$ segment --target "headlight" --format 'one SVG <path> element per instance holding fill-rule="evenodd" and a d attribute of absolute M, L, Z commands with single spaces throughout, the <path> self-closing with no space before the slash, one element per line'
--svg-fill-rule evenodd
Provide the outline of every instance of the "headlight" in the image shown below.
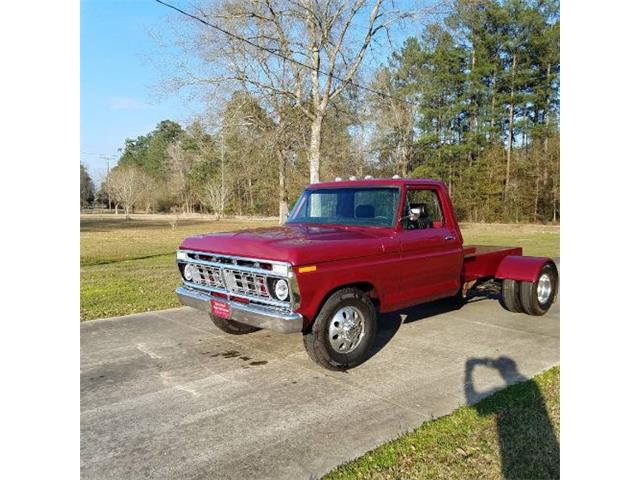
<path fill-rule="evenodd" d="M 193 270 L 194 268 L 192 264 L 187 264 L 184 268 L 183 275 L 186 281 L 192 281 L 193 277 Z"/>
<path fill-rule="evenodd" d="M 289 295 L 289 289 L 287 281 L 283 279 L 279 279 L 275 284 L 275 289 L 274 287 L 276 297 L 280 300 L 282 301 L 286 300 Z"/>
<path fill-rule="evenodd" d="M 178 250 L 176 253 L 177 260 L 186 261 L 188 260 L 188 256 L 186 252 Z"/>

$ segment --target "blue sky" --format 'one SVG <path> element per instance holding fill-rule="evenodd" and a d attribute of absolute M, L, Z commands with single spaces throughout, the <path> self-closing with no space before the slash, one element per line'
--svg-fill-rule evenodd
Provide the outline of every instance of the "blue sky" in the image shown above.
<path fill-rule="evenodd" d="M 102 155 L 119 155 L 117 150 L 123 146 L 125 138 L 132 138 L 148 133 L 161 120 L 168 118 L 184 122 L 194 115 L 193 107 L 178 98 L 159 98 L 155 91 L 164 79 L 150 58 L 158 53 L 159 46 L 149 33 L 166 25 L 171 12 L 152 0 L 82 0 L 80 6 L 81 24 L 81 159 L 93 174 L 105 169 L 106 163 Z"/>
<path fill-rule="evenodd" d="M 177 19 L 178 14 L 151 0 L 81 0 L 80 8 L 81 18 L 81 160 L 89 169 L 91 175 L 96 179 L 106 170 L 105 155 L 111 156 L 111 167 L 115 164 L 119 155 L 118 149 L 123 146 L 125 138 L 132 138 L 149 133 L 162 119 L 171 119 L 184 124 L 202 111 L 202 106 L 187 102 L 184 96 L 160 97 L 156 93 L 164 79 L 157 62 L 163 52 L 151 33 L 161 31 L 166 35 L 169 22 Z M 397 46 L 410 34 L 419 33 L 417 29 L 412 31 L 404 30 L 393 36 Z M 387 46 L 376 52 L 376 59 L 370 58 L 373 63 L 380 63 L 390 51 Z M 174 4 L 191 11 L 189 2 L 175 0 Z M 400 0 L 399 4 L 407 8 L 413 3 L 409 0 Z"/>

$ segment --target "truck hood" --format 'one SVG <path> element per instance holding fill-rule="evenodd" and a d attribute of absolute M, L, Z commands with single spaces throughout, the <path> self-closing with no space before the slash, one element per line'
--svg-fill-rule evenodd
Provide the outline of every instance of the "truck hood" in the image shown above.
<path fill-rule="evenodd" d="M 213 233 L 188 237 L 181 243 L 180 248 L 206 252 L 269 260 L 284 261 L 296 265 L 301 265 L 383 254 L 383 238 L 390 236 L 390 232 L 386 229 L 300 225 L 285 226 L 230 232 Z"/>

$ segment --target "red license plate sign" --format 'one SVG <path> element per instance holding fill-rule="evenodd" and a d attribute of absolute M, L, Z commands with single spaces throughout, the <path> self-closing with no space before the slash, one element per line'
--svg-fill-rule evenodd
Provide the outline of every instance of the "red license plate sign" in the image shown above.
<path fill-rule="evenodd" d="M 211 300 L 212 313 L 217 316 L 226 319 L 230 318 L 230 307 L 229 303 L 219 301 L 215 300 Z"/>

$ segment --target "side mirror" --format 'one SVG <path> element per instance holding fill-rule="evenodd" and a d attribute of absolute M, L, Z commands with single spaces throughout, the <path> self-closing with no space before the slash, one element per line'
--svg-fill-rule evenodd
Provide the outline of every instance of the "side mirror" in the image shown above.
<path fill-rule="evenodd" d="M 409 220 L 413 222 L 413 221 L 417 221 L 420 217 L 420 208 L 411 208 L 410 213 L 408 217 Z"/>

